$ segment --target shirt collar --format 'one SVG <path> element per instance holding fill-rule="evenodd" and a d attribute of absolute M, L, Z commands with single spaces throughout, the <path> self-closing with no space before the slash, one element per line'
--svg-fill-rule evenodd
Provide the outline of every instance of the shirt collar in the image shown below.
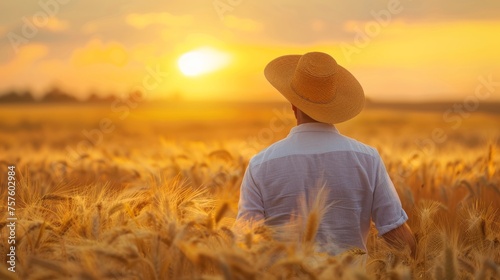
<path fill-rule="evenodd" d="M 304 132 L 331 132 L 339 134 L 338 130 L 336 128 L 333 124 L 321 123 L 305 123 L 294 127 L 290 130 L 290 134 L 292 134 Z"/>

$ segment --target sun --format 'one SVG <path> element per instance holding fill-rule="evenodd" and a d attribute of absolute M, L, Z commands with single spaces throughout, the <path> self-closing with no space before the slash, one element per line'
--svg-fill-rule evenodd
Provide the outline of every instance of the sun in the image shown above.
<path fill-rule="evenodd" d="M 178 66 L 180 70 L 184 75 L 189 76 L 197 76 L 218 70 L 226 66 L 229 62 L 229 56 L 228 54 L 209 47 L 205 47 L 194 50 L 188 52 L 182 55 L 178 60 Z"/>

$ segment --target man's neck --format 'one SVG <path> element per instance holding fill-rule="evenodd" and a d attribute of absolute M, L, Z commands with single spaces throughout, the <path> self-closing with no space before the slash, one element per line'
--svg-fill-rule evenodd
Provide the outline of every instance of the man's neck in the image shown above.
<path fill-rule="evenodd" d="M 320 123 L 320 122 L 313 120 L 301 120 L 297 119 L 297 126 L 302 124 L 311 123 Z"/>
<path fill-rule="evenodd" d="M 293 106 L 292 109 L 294 110 L 294 114 L 297 121 L 297 126 L 302 124 L 309 123 L 320 123 L 301 111 L 302 110 L 300 110 Z"/>

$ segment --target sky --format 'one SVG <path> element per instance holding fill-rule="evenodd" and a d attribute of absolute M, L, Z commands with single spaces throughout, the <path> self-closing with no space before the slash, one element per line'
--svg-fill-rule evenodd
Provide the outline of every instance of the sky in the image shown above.
<path fill-rule="evenodd" d="M 184 0 L 163 1 L 151 0 L 135 1 L 113 0 L 43 0 L 35 1 L 22 0 L 0 2 L 0 92 L 30 90 L 38 97 L 55 86 L 82 99 L 93 93 L 104 95 L 126 95 L 139 89 L 150 99 L 181 98 L 187 100 L 284 100 L 264 78 L 263 69 L 270 60 L 282 55 L 322 51 L 331 54 L 338 63 L 355 75 L 362 85 L 368 98 L 383 101 L 464 101 L 478 97 L 476 90 L 487 81 L 490 94 L 480 96 L 482 101 L 500 101 L 500 0 L 443 0 L 439 1 L 397 0 L 308 1 L 290 0 Z"/>

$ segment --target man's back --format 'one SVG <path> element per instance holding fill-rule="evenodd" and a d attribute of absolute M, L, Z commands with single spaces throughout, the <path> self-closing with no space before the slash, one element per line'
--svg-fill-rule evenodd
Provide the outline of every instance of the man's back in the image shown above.
<path fill-rule="evenodd" d="M 400 201 L 377 151 L 370 147 L 338 133 L 334 126 L 322 123 L 305 123 L 293 128 L 287 138 L 272 145 L 251 159 L 242 185 L 238 218 L 252 219 L 265 219 L 265 223 L 270 226 L 284 225 L 299 215 L 299 198 L 303 197 L 307 200 L 316 193 L 319 185 L 324 184 L 327 189 L 328 197 L 326 203 L 331 205 L 323 217 L 317 235 L 317 241 L 324 244 L 332 242 L 342 250 L 352 247 L 366 249 L 366 239 L 372 217 L 381 235 L 404 224 L 407 219 L 406 213 L 402 210 Z"/>

